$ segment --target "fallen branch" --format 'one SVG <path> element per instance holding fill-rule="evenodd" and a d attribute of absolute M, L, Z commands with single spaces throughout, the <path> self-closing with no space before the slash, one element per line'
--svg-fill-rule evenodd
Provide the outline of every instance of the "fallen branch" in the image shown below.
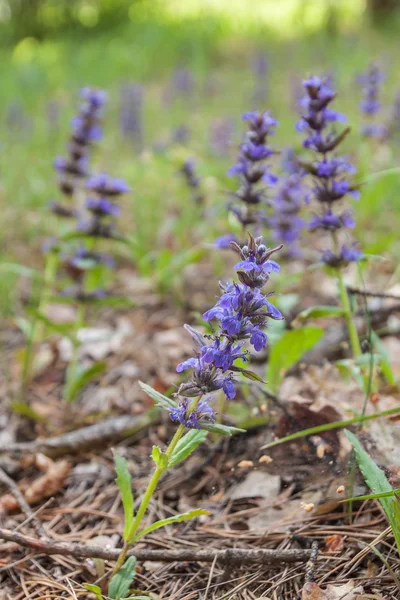
<path fill-rule="evenodd" d="M 261 564 L 292 563 L 306 561 L 311 558 L 311 551 L 300 549 L 279 550 L 261 549 L 244 549 L 230 548 L 223 550 L 215 550 L 211 549 L 201 550 L 184 549 L 180 550 L 149 550 L 143 549 L 131 550 L 128 555 L 134 555 L 140 561 L 171 562 L 191 561 L 212 563 L 214 561 L 231 565 L 252 564 Z M 27 548 L 49 555 L 73 556 L 77 558 L 99 558 L 107 560 L 117 560 L 122 550 L 117 548 L 112 549 L 101 547 L 49 540 L 36 539 L 8 530 L 0 528 L 0 539 L 16 543 Z"/>
<path fill-rule="evenodd" d="M 85 451 L 90 451 L 100 447 L 103 449 L 108 445 L 121 441 L 139 432 L 155 422 L 156 416 L 155 411 L 148 411 L 145 415 L 133 416 L 128 415 L 116 417 L 112 417 L 95 424 L 51 438 L 29 442 L 12 444 L 5 446 L 0 446 L 0 452 L 13 453 L 18 454 L 27 452 L 30 453 L 41 453 L 52 458 L 63 456 L 67 454 L 74 454 Z"/>

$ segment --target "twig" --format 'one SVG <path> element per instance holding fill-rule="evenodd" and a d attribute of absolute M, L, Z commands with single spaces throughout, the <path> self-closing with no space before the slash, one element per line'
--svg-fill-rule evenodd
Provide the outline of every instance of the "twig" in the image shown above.
<path fill-rule="evenodd" d="M 31 522 L 37 533 L 41 538 L 46 538 L 48 537 L 41 523 L 32 510 L 21 491 L 19 489 L 16 483 L 0 468 L 0 481 L 4 483 L 8 487 L 15 499 L 18 503 L 22 512 L 24 513 L 27 518 Z"/>
<path fill-rule="evenodd" d="M 391 294 L 380 292 L 375 292 L 364 290 L 350 286 L 346 287 L 348 293 L 351 294 L 356 295 L 360 295 L 366 297 L 380 298 L 387 299 L 399 300 L 400 302 L 400 296 L 398 295 Z"/>
<path fill-rule="evenodd" d="M 313 541 L 311 547 L 311 554 L 308 562 L 306 566 L 305 576 L 304 580 L 305 584 L 313 581 L 314 577 L 314 573 L 319 552 L 319 546 L 318 541 Z"/>
<path fill-rule="evenodd" d="M 27 452 L 32 453 L 41 453 L 52 458 L 59 457 L 68 454 L 75 454 L 84 451 L 90 451 L 99 447 L 103 449 L 108 445 L 127 438 L 147 427 L 157 419 L 155 411 L 149 411 L 145 415 L 135 416 L 128 415 L 116 417 L 112 417 L 96 424 L 92 425 L 51 438 L 30 442 L 11 444 L 1 447 L 0 445 L 0 452 L 14 453 L 18 454 Z"/>
<path fill-rule="evenodd" d="M 194 550 L 190 549 L 176 550 L 158 550 L 132 549 L 127 555 L 134 555 L 139 561 L 172 562 L 180 562 L 184 561 L 205 562 L 211 563 L 215 560 L 220 563 L 240 565 L 245 564 L 269 564 L 302 562 L 310 559 L 312 551 L 300 549 L 278 550 L 229 548 L 224 550 Z M 100 547 L 48 540 L 36 539 L 16 532 L 0 528 L 0 539 L 12 542 L 48 555 L 54 555 L 73 556 L 77 558 L 101 558 L 107 560 L 116 560 L 121 552 L 120 548 L 109 549 Z"/>

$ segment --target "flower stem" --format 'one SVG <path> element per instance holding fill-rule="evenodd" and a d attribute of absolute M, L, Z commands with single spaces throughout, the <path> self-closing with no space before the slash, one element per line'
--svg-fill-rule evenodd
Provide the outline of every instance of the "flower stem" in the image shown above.
<path fill-rule="evenodd" d="M 169 461 L 178 443 L 182 437 L 185 431 L 185 425 L 181 424 L 176 431 L 164 454 L 168 459 L 165 466 L 161 465 L 157 466 L 149 482 L 133 522 L 127 533 L 123 547 L 112 572 L 112 577 L 120 570 L 124 563 L 128 552 L 135 540 L 135 536 L 138 531 L 149 504 L 153 496 L 159 481 L 163 473 L 169 469 Z M 192 402 L 187 416 L 194 411 L 202 396 L 200 396 Z"/>
<path fill-rule="evenodd" d="M 342 270 L 339 266 L 336 270 L 337 281 L 338 283 L 340 300 L 344 311 L 352 350 L 353 358 L 357 358 L 362 355 L 362 352 L 359 338 L 356 326 L 353 317 L 350 301 L 345 285 Z M 333 240 L 333 243 L 336 254 L 339 254 L 339 245 L 337 237 L 334 232 L 332 236 Z"/>
<path fill-rule="evenodd" d="M 344 283 L 343 276 L 341 269 L 339 268 L 337 271 L 337 282 L 338 280 L 340 298 L 342 306 L 345 312 L 345 317 L 347 324 L 353 356 L 355 359 L 363 354 L 362 353 L 359 337 L 353 317 L 350 302 L 346 288 Z"/>
<path fill-rule="evenodd" d="M 38 322 L 38 316 L 35 316 L 32 322 L 24 358 L 22 373 L 20 395 L 20 401 L 23 402 L 25 401 L 26 390 L 31 376 L 33 361 L 33 350 L 35 343 L 41 339 L 43 335 L 43 323 Z M 37 310 L 38 314 L 43 314 L 50 297 L 52 285 L 56 275 L 58 264 L 58 255 L 50 251 L 47 257 L 44 271 L 43 284 L 41 291 Z"/>
<path fill-rule="evenodd" d="M 84 325 L 85 319 L 85 306 L 83 302 L 80 302 L 78 306 L 77 317 L 75 323 L 75 329 L 72 340 L 72 357 L 67 369 L 66 375 L 66 379 L 64 389 L 64 398 L 69 401 L 73 401 L 75 399 L 68 397 L 69 390 L 73 380 L 76 376 L 76 373 L 78 362 L 79 343 L 78 334 L 80 330 Z"/>

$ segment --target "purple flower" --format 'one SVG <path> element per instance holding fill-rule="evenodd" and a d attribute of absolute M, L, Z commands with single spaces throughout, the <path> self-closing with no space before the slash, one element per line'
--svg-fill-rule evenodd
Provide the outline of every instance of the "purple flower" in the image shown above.
<path fill-rule="evenodd" d="M 235 364 L 236 360 L 247 360 L 248 351 L 242 348 L 247 341 L 258 351 L 265 347 L 268 338 L 263 330 L 267 325 L 269 319 L 282 319 L 281 313 L 268 299 L 271 294 L 264 296 L 260 289 L 267 281 L 271 270 L 279 270 L 278 265 L 269 259 L 275 250 L 269 250 L 261 243 L 261 239 L 254 239 L 249 233 L 249 241 L 246 248 L 241 248 L 235 242 L 231 243 L 243 258 L 256 258 L 251 267 L 261 270 L 253 274 L 238 274 L 242 282 L 221 286 L 223 292 L 215 306 L 204 313 L 203 318 L 207 321 L 217 320 L 218 324 L 211 335 L 202 336 L 187 326 L 198 349 L 195 357 L 191 357 L 180 363 L 176 370 L 180 373 L 190 369 L 192 373 L 188 380 L 180 385 L 177 394 L 189 397 L 201 396 L 222 389 L 228 399 L 235 398 L 235 387 L 234 372 L 240 370 Z M 181 414 L 174 409 L 177 418 Z M 198 417 L 194 424 L 198 422 Z"/>
<path fill-rule="evenodd" d="M 384 125 L 371 122 L 381 110 L 381 103 L 379 99 L 381 89 L 381 85 L 385 78 L 384 74 L 380 71 L 377 65 L 370 64 L 368 72 L 358 77 L 358 80 L 362 87 L 362 99 L 360 103 L 360 110 L 368 121 L 362 126 L 361 133 L 366 137 L 381 139 L 386 138 L 388 131 Z"/>
<path fill-rule="evenodd" d="M 119 179 L 113 178 L 104 173 L 91 177 L 86 183 L 86 188 L 95 192 L 100 195 L 109 196 L 113 196 L 122 194 L 127 193 L 131 191 L 131 189 L 123 180 Z"/>
<path fill-rule="evenodd" d="M 329 231 L 336 236 L 336 232 L 343 228 L 354 229 L 355 223 L 350 211 L 346 210 L 336 214 L 333 208 L 349 195 L 357 199 L 360 195 L 358 188 L 348 177 L 357 171 L 348 160 L 336 154 L 337 149 L 349 130 L 338 133 L 331 127 L 331 123 L 344 120 L 342 115 L 331 109 L 329 105 L 334 99 L 336 95 L 332 89 L 327 85 L 326 81 L 316 77 L 312 77 L 303 84 L 307 94 L 301 103 L 303 109 L 302 116 L 297 128 L 306 132 L 307 136 L 302 145 L 312 150 L 317 154 L 318 158 L 309 162 L 301 161 L 304 168 L 312 177 L 312 188 L 310 197 L 319 202 L 323 207 L 322 215 L 314 215 L 309 226 L 310 230 L 323 229 Z M 350 253 L 344 246 L 338 256 L 330 250 L 323 252 L 322 261 L 331 266 L 341 267 L 359 258 L 362 254 L 353 249 Z"/>
<path fill-rule="evenodd" d="M 230 248 L 230 244 L 232 241 L 236 241 L 236 235 L 232 234 L 227 233 L 229 234 L 224 234 L 224 235 L 217 238 L 214 242 L 214 247 L 221 249 L 226 249 Z"/>
<path fill-rule="evenodd" d="M 352 216 L 351 211 L 345 211 L 340 215 L 336 215 L 331 211 L 333 210 L 329 210 L 321 216 L 315 215 L 309 225 L 309 229 L 323 229 L 329 231 L 335 231 L 344 227 L 352 230 L 355 226 L 355 222 Z"/>
<path fill-rule="evenodd" d="M 336 268 L 340 268 L 346 266 L 351 262 L 356 262 L 363 258 L 363 254 L 357 248 L 353 247 L 348 247 L 344 246 L 340 249 L 340 253 L 338 255 L 333 252 L 329 250 L 323 252 L 322 257 L 322 262 L 331 267 Z"/>
<path fill-rule="evenodd" d="M 234 195 L 236 201 L 227 207 L 236 217 L 243 227 L 252 224 L 266 222 L 265 210 L 266 200 L 266 186 L 276 185 L 278 178 L 270 170 L 270 166 L 265 161 L 275 153 L 267 144 L 267 137 L 273 134 L 273 130 L 278 122 L 267 112 L 250 112 L 243 115 L 242 119 L 247 122 L 249 128 L 244 142 L 240 147 L 237 163 L 227 171 L 228 176 L 239 176 L 241 185 Z M 236 204 L 239 199 L 241 205 Z"/>
<path fill-rule="evenodd" d="M 89 197 L 85 203 L 86 208 L 95 215 L 103 217 L 109 216 L 116 217 L 120 214 L 120 207 L 107 198 L 95 198 Z"/>

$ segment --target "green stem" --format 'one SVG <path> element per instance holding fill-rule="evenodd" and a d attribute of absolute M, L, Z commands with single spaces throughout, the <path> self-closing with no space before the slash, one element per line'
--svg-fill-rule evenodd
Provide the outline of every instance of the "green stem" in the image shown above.
<path fill-rule="evenodd" d="M 182 437 L 186 429 L 184 424 L 181 424 L 176 431 L 172 439 L 165 452 L 165 455 L 168 459 L 165 466 L 161 465 L 157 466 L 149 482 L 133 522 L 127 533 L 125 542 L 123 547 L 112 572 L 112 577 L 120 570 L 124 563 L 128 552 L 135 540 L 135 536 L 138 531 L 149 504 L 155 492 L 158 483 L 163 473 L 168 470 L 168 463 L 178 443 Z M 189 410 L 188 416 L 194 411 L 202 396 L 198 396 L 193 402 Z"/>
<path fill-rule="evenodd" d="M 31 376 L 33 361 L 33 348 L 35 343 L 43 337 L 43 324 L 39 322 L 37 316 L 33 319 L 25 353 L 22 373 L 22 377 L 20 393 L 20 401 L 23 402 L 25 401 L 26 390 Z M 44 273 L 43 282 L 38 305 L 38 313 L 43 314 L 50 297 L 53 283 L 56 275 L 58 264 L 58 255 L 50 251 L 47 256 Z"/>
<path fill-rule="evenodd" d="M 353 317 L 350 301 L 345 285 L 341 268 L 340 267 L 336 269 L 336 272 L 339 290 L 339 294 L 342 306 L 345 313 L 345 317 L 348 329 L 351 347 L 354 359 L 362 355 L 362 352 L 358 334 Z M 333 240 L 333 244 L 336 254 L 339 254 L 339 245 L 337 237 L 334 232 L 332 235 Z"/>
<path fill-rule="evenodd" d="M 337 271 L 337 278 L 339 287 L 339 291 L 341 303 L 345 313 L 345 317 L 347 324 L 353 356 L 355 358 L 356 358 L 362 355 L 362 352 L 358 334 L 355 323 L 353 317 L 349 297 L 345 285 L 342 272 L 340 268 Z"/>
<path fill-rule="evenodd" d="M 75 398 L 69 398 L 68 395 L 71 383 L 76 376 L 76 372 L 78 361 L 78 356 L 80 343 L 79 342 L 78 334 L 80 330 L 84 326 L 85 320 L 85 304 L 81 301 L 78 306 L 77 317 L 75 323 L 75 328 L 72 340 L 72 357 L 67 369 L 66 374 L 66 379 L 64 389 L 64 399 L 70 401 L 71 401 Z"/>

